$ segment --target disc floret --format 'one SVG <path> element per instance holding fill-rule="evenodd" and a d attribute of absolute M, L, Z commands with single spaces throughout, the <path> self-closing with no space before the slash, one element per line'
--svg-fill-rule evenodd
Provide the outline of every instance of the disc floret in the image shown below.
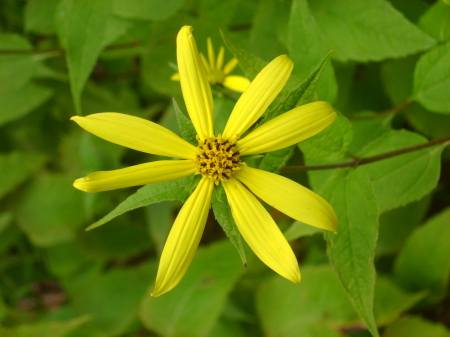
<path fill-rule="evenodd" d="M 206 137 L 205 139 L 201 139 L 197 136 L 198 143 L 197 154 L 195 158 L 196 174 L 201 174 L 211 180 L 217 185 L 221 182 L 229 179 L 234 173 L 240 169 L 241 160 L 239 151 L 236 149 L 238 137 L 230 138 L 223 138 L 220 133 L 217 137 Z"/>

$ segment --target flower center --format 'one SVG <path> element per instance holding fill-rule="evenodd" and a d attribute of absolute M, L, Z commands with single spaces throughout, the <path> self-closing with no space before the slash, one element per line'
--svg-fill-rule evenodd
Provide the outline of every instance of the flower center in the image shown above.
<path fill-rule="evenodd" d="M 200 174 L 211 179 L 217 186 L 220 181 L 227 181 L 236 171 L 240 169 L 240 153 L 236 150 L 237 138 L 223 138 L 219 133 L 219 137 L 208 137 L 202 141 L 197 137 L 199 145 L 197 149 L 197 154 L 194 160 L 196 165 L 196 174 Z"/>

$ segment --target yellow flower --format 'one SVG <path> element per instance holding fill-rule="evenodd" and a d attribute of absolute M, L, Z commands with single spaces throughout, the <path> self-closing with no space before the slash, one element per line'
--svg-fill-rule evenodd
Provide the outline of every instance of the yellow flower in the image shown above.
<path fill-rule="evenodd" d="M 239 137 L 254 124 L 281 90 L 290 76 L 293 66 L 292 62 L 285 54 L 276 58 L 262 70 L 236 103 L 223 133 L 215 138 L 213 120 L 213 104 L 210 86 L 196 46 L 191 27 L 185 25 L 180 31 L 177 38 L 177 56 L 182 90 L 188 112 L 198 135 L 199 146 L 195 147 L 162 126 L 140 118 L 118 113 L 100 113 L 82 117 L 71 117 L 84 129 L 106 140 L 142 152 L 184 159 L 152 162 L 112 171 L 96 172 L 74 182 L 74 187 L 87 192 L 95 192 L 178 179 L 193 174 L 201 174 L 202 178 L 195 190 L 182 207 L 172 227 L 161 256 L 153 296 L 159 296 L 175 287 L 181 280 L 193 258 L 203 232 L 210 205 L 214 184 L 222 183 L 232 210 L 232 214 L 241 234 L 253 251 L 264 263 L 282 276 L 296 283 L 300 282 L 300 274 L 296 258 L 291 248 L 276 224 L 257 198 L 295 219 L 318 228 L 335 231 L 337 227 L 337 220 L 334 210 L 324 199 L 306 188 L 282 176 L 243 165 L 240 160 L 241 156 L 270 152 L 295 144 L 318 133 L 329 125 L 337 117 L 332 107 L 327 102 L 316 102 L 297 107 L 269 121 L 242 138 Z"/>
<path fill-rule="evenodd" d="M 215 52 L 210 38 L 207 39 L 208 55 L 208 62 L 202 53 L 200 53 L 200 57 L 207 75 L 208 81 L 212 84 L 217 84 L 222 85 L 230 89 L 241 93 L 245 91 L 251 82 L 246 77 L 235 75 L 229 75 L 238 64 L 238 59 L 232 58 L 223 68 L 224 56 L 224 48 L 222 45 L 216 60 L 215 56 Z M 170 77 L 172 81 L 180 81 L 180 73 L 176 73 Z"/>

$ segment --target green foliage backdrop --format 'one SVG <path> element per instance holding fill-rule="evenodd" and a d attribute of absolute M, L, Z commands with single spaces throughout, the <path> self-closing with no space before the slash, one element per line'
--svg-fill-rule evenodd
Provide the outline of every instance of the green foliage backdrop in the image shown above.
<path fill-rule="evenodd" d="M 445 0 L 98 0 L 2 0 L 0 10 L 0 335 L 10 337 L 108 337 L 112 336 L 229 337 L 250 336 L 357 337 L 450 337 L 450 153 L 446 147 L 450 142 L 450 3 Z M 222 187 L 216 188 L 204 235 L 194 261 L 178 287 L 158 298 L 150 297 L 162 248 L 178 211 L 199 180 L 192 176 L 174 181 L 93 194 L 82 193 L 71 186 L 74 180 L 94 171 L 115 169 L 159 159 L 155 156 L 126 149 L 97 138 L 70 122 L 70 116 L 104 112 L 122 112 L 157 122 L 196 145 L 195 132 L 187 116 L 179 82 L 169 79 L 176 71 L 176 34 L 183 25 L 192 25 L 199 50 L 206 54 L 208 36 L 216 49 L 225 45 L 225 61 L 237 57 L 240 67 L 233 72 L 252 80 L 270 60 L 285 53 L 295 62 L 289 82 L 255 127 L 297 106 L 321 99 L 330 102 L 339 114 L 335 122 L 319 134 L 294 146 L 259 156 L 248 156 L 247 165 L 287 176 L 319 193 L 334 207 L 339 221 L 337 234 L 327 233 L 294 220 L 265 205 L 288 239 L 300 263 L 302 282 L 296 286 L 271 271 L 257 259 L 239 235 Z M 216 132 L 222 131 L 239 94 L 216 84 L 213 89 Z"/>

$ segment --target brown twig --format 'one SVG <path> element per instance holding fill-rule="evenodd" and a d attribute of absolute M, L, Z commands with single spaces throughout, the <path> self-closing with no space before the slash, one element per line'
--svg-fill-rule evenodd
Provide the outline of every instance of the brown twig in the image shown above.
<path fill-rule="evenodd" d="M 406 153 L 415 151 L 429 147 L 438 144 L 450 141 L 450 135 L 445 137 L 438 139 L 422 144 L 405 148 L 398 150 L 370 157 L 364 158 L 359 158 L 351 161 L 339 163 L 323 165 L 309 166 L 296 166 L 286 167 L 281 170 L 281 172 L 300 172 L 316 170 L 321 170 L 337 168 L 350 167 L 355 167 L 366 164 L 371 163 L 396 156 Z"/>
<path fill-rule="evenodd" d="M 0 50 L 0 54 L 6 55 L 11 54 L 20 54 L 18 55 L 27 54 L 36 54 L 53 53 L 64 54 L 65 50 L 61 48 L 55 48 L 53 49 L 48 49 L 40 50 L 36 49 L 30 50 Z M 115 50 L 129 48 L 141 45 L 141 41 L 134 41 L 132 42 L 126 43 L 107 46 L 104 50 Z"/>
<path fill-rule="evenodd" d="M 398 106 L 385 111 L 377 114 L 365 116 L 347 116 L 348 119 L 355 120 L 364 120 L 377 118 L 397 113 L 404 109 L 413 103 L 414 102 L 408 100 Z"/>

